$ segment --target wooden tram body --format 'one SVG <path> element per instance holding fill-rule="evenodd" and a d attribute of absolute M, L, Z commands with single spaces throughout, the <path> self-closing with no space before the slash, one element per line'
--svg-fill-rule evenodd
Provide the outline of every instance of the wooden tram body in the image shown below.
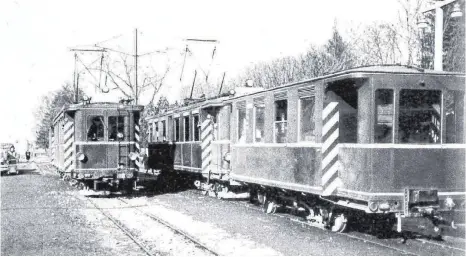
<path fill-rule="evenodd" d="M 358 211 L 396 218 L 396 228 L 400 231 L 407 230 L 437 236 L 441 233 L 439 225 L 447 222 L 446 215 L 460 209 L 464 216 L 465 190 L 465 131 L 464 104 L 465 74 L 431 71 L 402 66 L 374 66 L 357 68 L 275 88 L 247 94 L 207 100 L 171 110 L 147 119 L 152 126 L 149 160 L 152 164 L 162 163 L 168 172 L 183 171 L 202 175 L 206 180 L 197 184 L 200 188 L 221 193 L 236 185 L 247 186 L 270 213 L 280 205 L 289 205 L 306 210 L 309 219 L 322 221 L 336 231 L 344 230 L 350 211 Z M 171 149 L 161 154 L 164 147 Z"/>
<path fill-rule="evenodd" d="M 52 153 L 52 161 L 66 180 L 77 181 L 81 187 L 90 187 L 96 190 L 126 186 L 131 187 L 135 183 L 140 165 L 139 158 L 139 117 L 143 107 L 139 106 L 114 103 L 89 103 L 87 104 L 76 104 L 64 107 L 62 111 L 55 117 L 50 134 L 50 146 Z"/>

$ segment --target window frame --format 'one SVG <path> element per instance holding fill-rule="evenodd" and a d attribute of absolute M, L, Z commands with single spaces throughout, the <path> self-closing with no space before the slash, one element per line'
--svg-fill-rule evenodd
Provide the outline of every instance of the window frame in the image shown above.
<path fill-rule="evenodd" d="M 247 119 L 247 115 L 246 100 L 243 100 L 236 103 L 236 142 L 239 143 L 240 143 L 240 122 L 239 124 L 240 118 L 240 114 L 239 116 L 240 110 L 244 110 L 244 123 L 246 123 Z M 247 126 L 243 125 L 245 127 L 245 131 L 243 132 L 245 137 L 245 139 L 243 143 L 246 143 L 247 141 Z"/>
<path fill-rule="evenodd" d="M 298 116 L 299 114 L 297 121 L 298 126 L 297 137 L 297 142 L 305 142 L 316 143 L 317 141 L 316 124 L 317 126 L 316 117 L 316 101 L 317 97 L 314 95 L 311 95 L 307 96 L 303 96 L 298 98 Z M 302 126 L 301 128 L 302 122 L 302 100 L 306 99 L 310 99 L 311 97 L 313 100 L 313 110 L 314 130 L 314 137 L 315 137 L 314 141 L 304 140 L 306 139 L 301 140 L 302 132 Z"/>
<path fill-rule="evenodd" d="M 284 144 L 288 143 L 289 140 L 288 135 L 289 137 L 288 125 L 289 117 L 288 110 L 289 108 L 288 103 L 289 101 L 287 97 L 283 99 L 274 99 L 273 106 L 274 106 L 274 110 L 273 115 L 274 115 L 273 126 L 273 142 L 279 144 Z M 277 102 L 280 101 L 285 101 L 286 103 L 286 120 L 284 121 L 277 121 Z M 286 138 L 285 142 L 277 142 L 276 134 L 275 129 L 276 131 L 276 125 L 280 123 L 281 124 L 285 124 L 286 128 Z"/>
<path fill-rule="evenodd" d="M 252 143 L 265 143 L 265 119 L 266 115 L 265 110 L 266 110 L 265 103 L 265 96 L 259 96 L 261 97 L 254 98 L 253 101 L 253 106 L 252 110 L 253 114 L 253 138 Z M 263 117 L 264 115 L 263 128 L 262 133 L 261 142 L 255 140 L 257 139 L 256 135 L 257 127 L 257 109 L 259 108 L 263 108 Z M 254 101 L 261 101 L 263 102 L 263 106 L 261 107 L 257 105 L 261 104 Z"/>
<path fill-rule="evenodd" d="M 125 135 L 125 128 L 127 125 L 125 121 L 125 117 L 129 117 L 126 115 L 111 115 L 107 116 L 107 141 L 112 142 L 121 141 L 125 141 L 125 140 L 127 137 L 127 135 Z M 123 138 L 119 140 L 117 135 L 117 139 L 116 139 L 112 141 L 110 139 L 110 118 L 112 117 L 116 117 L 117 134 L 118 132 L 118 121 L 120 121 L 120 117 L 123 121 Z"/>
<path fill-rule="evenodd" d="M 173 132 L 174 136 L 173 141 L 176 142 L 180 142 L 181 137 L 180 134 L 180 116 L 173 118 Z M 178 122 L 178 127 L 177 125 Z"/>
<path fill-rule="evenodd" d="M 192 114 L 192 118 L 193 132 L 193 136 L 192 140 L 195 142 L 200 142 L 201 140 L 201 131 L 199 121 L 200 123 L 200 114 L 198 113 L 194 113 L 196 114 Z M 198 120 L 198 124 L 195 123 L 195 118 L 196 116 Z M 196 135 L 197 135 L 197 139 L 199 140 L 196 140 Z M 197 129 L 197 133 L 196 132 Z"/>
<path fill-rule="evenodd" d="M 105 127 L 106 123 L 108 128 L 108 118 L 103 114 L 90 114 L 86 116 L 86 141 L 89 142 L 107 142 L 108 140 L 108 131 L 106 131 Z M 103 130 L 102 128 L 103 132 L 102 140 L 98 140 L 94 141 L 90 140 L 89 139 L 88 135 L 90 127 L 90 124 L 95 117 L 102 117 L 101 122 L 102 122 Z"/>
<path fill-rule="evenodd" d="M 397 94 L 398 96 L 400 90 L 397 90 L 393 88 L 385 87 L 381 87 L 379 88 L 375 88 L 373 101 L 374 107 L 373 111 L 374 111 L 373 117 L 372 136 L 371 142 L 375 144 L 394 144 L 398 143 L 398 122 L 397 122 L 399 115 L 399 104 L 397 101 Z M 376 125 L 378 119 L 377 104 L 377 91 L 380 90 L 391 90 L 392 92 L 392 99 L 393 97 L 392 105 L 393 103 L 392 110 L 392 118 L 391 120 L 392 124 L 391 141 L 387 143 L 380 142 L 376 142 L 375 135 L 376 137 Z"/>
<path fill-rule="evenodd" d="M 184 141 L 182 142 L 191 142 L 191 131 L 190 124 L 191 126 L 191 121 L 190 116 L 192 115 L 183 115 L 183 139 Z M 188 129 L 187 134 L 186 136 L 186 129 Z M 185 125 L 187 124 L 188 126 Z M 186 119 L 187 117 L 187 121 Z"/>
<path fill-rule="evenodd" d="M 396 120 L 394 126 L 396 126 L 396 133 L 395 144 L 421 145 L 440 145 L 444 144 L 444 130 L 443 132 L 445 126 L 444 121 L 444 90 L 442 89 L 434 88 L 430 89 L 430 88 L 426 89 L 410 88 L 401 88 L 397 90 L 398 99 L 394 99 L 397 106 L 396 109 Z M 434 92 L 436 91 L 440 93 L 439 100 L 440 98 L 440 118 L 439 125 L 440 123 L 439 134 L 439 142 L 430 143 L 424 143 L 416 142 L 412 143 L 406 142 L 401 142 L 400 137 L 400 117 L 402 112 L 401 103 L 401 97 L 402 99 L 401 93 L 403 90 L 410 91 L 430 91 Z"/>
<path fill-rule="evenodd" d="M 164 119 L 160 121 L 161 123 L 162 130 L 161 141 L 163 142 L 167 140 L 166 133 L 167 135 L 166 130 L 166 125 L 167 123 L 165 119 Z"/>

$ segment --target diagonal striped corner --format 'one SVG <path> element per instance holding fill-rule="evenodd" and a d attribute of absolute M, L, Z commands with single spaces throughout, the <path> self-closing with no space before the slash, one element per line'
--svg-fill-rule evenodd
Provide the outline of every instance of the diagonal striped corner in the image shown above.
<path fill-rule="evenodd" d="M 71 173 L 75 168 L 74 158 L 75 156 L 74 133 L 74 125 L 73 121 L 69 120 L 64 126 L 64 169 L 65 173 Z"/>
<path fill-rule="evenodd" d="M 135 117 L 134 135 L 135 139 L 135 151 L 138 156 L 135 161 L 135 163 L 137 171 L 143 170 L 144 166 L 145 165 L 141 162 L 140 157 L 139 155 L 141 150 L 140 145 L 140 130 L 139 119 L 136 119 Z"/>
<path fill-rule="evenodd" d="M 201 123 L 201 145 L 202 167 L 202 173 L 205 174 L 210 174 L 211 170 L 212 156 L 212 152 L 213 130 L 213 123 L 211 117 L 209 117 Z"/>
<path fill-rule="evenodd" d="M 323 189 L 322 195 L 326 196 L 334 194 L 339 187 L 343 186 L 343 182 L 338 176 L 340 166 L 338 158 L 339 150 L 339 117 L 338 102 L 330 102 L 323 108 L 322 147 L 322 161 L 321 165 L 322 169 L 322 175 L 321 182 Z"/>

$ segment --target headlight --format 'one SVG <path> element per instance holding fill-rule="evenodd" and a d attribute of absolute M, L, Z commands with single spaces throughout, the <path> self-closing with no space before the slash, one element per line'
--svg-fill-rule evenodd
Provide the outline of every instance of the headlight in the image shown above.
<path fill-rule="evenodd" d="M 379 210 L 384 211 L 388 211 L 390 210 L 390 206 L 388 202 L 382 202 L 384 203 L 380 203 L 378 207 Z"/>
<path fill-rule="evenodd" d="M 378 207 L 378 203 L 376 202 L 370 202 L 368 206 L 370 211 L 375 212 L 377 211 Z"/>
<path fill-rule="evenodd" d="M 119 139 L 123 139 L 124 136 L 123 133 L 119 132 L 118 134 L 117 132 L 117 136 Z"/>
<path fill-rule="evenodd" d="M 455 204 L 453 199 L 449 197 L 447 197 L 444 202 L 446 208 L 451 209 L 453 209 L 454 208 L 456 204 Z"/>
<path fill-rule="evenodd" d="M 133 161 L 135 161 L 137 159 L 138 155 L 137 153 L 132 152 L 127 156 Z"/>
<path fill-rule="evenodd" d="M 82 162 L 82 160 L 83 162 L 86 158 L 85 154 L 84 154 L 80 152 L 78 152 L 76 156 L 78 160 Z"/>

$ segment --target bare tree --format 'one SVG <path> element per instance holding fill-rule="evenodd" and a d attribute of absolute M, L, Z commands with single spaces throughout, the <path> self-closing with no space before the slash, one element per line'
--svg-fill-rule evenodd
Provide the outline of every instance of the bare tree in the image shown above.
<path fill-rule="evenodd" d="M 400 38 L 396 29 L 395 25 L 387 22 L 375 22 L 371 24 L 357 28 L 353 28 L 350 30 L 351 40 L 351 45 L 360 65 L 394 64 L 401 63 L 401 59 Z"/>
<path fill-rule="evenodd" d="M 152 65 L 145 66 L 144 68 L 139 70 L 137 83 L 136 84 L 135 71 L 135 65 L 130 62 L 128 54 L 120 54 L 116 60 L 107 57 L 107 59 L 102 67 L 102 70 L 106 75 L 105 83 L 109 90 L 117 90 L 129 99 L 134 99 L 137 104 L 139 97 L 142 93 L 150 92 L 151 97 L 150 98 L 149 103 L 153 102 L 157 93 L 162 86 L 170 68 L 168 65 L 163 72 L 159 73 L 154 69 Z M 104 85 L 95 85 L 101 90 L 103 90 Z M 113 86 L 108 86 L 110 84 Z"/>
<path fill-rule="evenodd" d="M 401 9 L 398 13 L 398 21 L 397 28 L 398 34 L 402 43 L 402 49 L 406 49 L 406 65 L 413 65 L 418 64 L 421 45 L 419 34 L 418 21 L 422 16 L 421 9 L 424 5 L 426 1 L 424 0 L 398 0 Z"/>
<path fill-rule="evenodd" d="M 36 144 L 43 148 L 48 148 L 49 144 L 49 140 L 48 136 L 49 130 L 52 124 L 55 117 L 62 109 L 66 105 L 74 103 L 75 90 L 69 82 L 65 82 L 60 89 L 54 91 L 42 96 L 41 103 L 36 110 L 35 115 L 37 119 L 36 128 Z M 84 92 L 80 90 L 78 95 L 85 96 Z"/>

